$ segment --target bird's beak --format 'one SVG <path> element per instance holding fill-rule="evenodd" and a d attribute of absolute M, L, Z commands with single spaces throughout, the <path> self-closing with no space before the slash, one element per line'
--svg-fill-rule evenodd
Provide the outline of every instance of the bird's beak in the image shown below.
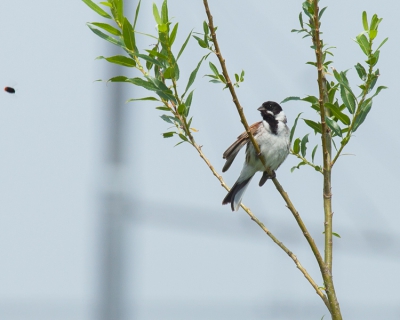
<path fill-rule="evenodd" d="M 261 111 L 266 111 L 266 108 L 263 106 L 260 107 L 256 110 Z"/>

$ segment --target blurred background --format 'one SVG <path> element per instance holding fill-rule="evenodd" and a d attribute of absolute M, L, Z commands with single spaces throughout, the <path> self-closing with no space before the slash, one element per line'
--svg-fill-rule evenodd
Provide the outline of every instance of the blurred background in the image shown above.
<path fill-rule="evenodd" d="M 120 51 L 93 34 L 84 23 L 102 20 L 81 1 L 59 1 L 41 0 L 33 2 L 15 0 L 2 3 L 0 26 L 0 85 L 16 87 L 16 94 L 0 93 L 0 320 L 37 320 L 265 319 L 313 319 L 330 318 L 323 303 L 293 263 L 242 210 L 234 213 L 220 203 L 226 193 L 193 149 L 185 144 L 175 147 L 177 139 L 163 139 L 161 134 L 169 128 L 151 102 L 124 103 L 128 99 L 149 95 L 133 86 L 94 81 L 122 74 L 132 76 L 133 70 L 121 69 L 94 57 L 115 55 Z M 345 151 L 352 155 L 341 157 L 334 169 L 333 186 L 334 230 L 342 236 L 334 239 L 334 280 L 344 319 L 400 319 L 400 313 L 400 248 L 398 204 L 399 149 L 397 125 L 400 113 L 397 103 L 399 35 L 399 2 L 390 0 L 383 5 L 375 1 L 321 1 L 320 7 L 329 6 L 322 19 L 323 40 L 335 48 L 334 66 L 339 70 L 347 70 L 365 58 L 353 38 L 362 31 L 361 14 L 363 10 L 383 18 L 376 44 L 388 36 L 389 40 L 381 50 L 379 66 L 381 74 L 378 84 L 389 86 L 376 99 L 368 118 Z M 250 123 L 259 120 L 258 106 L 266 100 L 281 101 L 288 96 L 303 96 L 317 93 L 315 69 L 304 62 L 315 59 L 310 42 L 289 31 L 299 27 L 298 16 L 303 1 L 211 1 L 210 5 L 218 31 L 221 48 L 231 74 L 246 70 L 245 81 L 237 92 Z M 243 130 L 228 91 L 201 76 L 210 72 L 205 62 L 194 85 L 193 126 L 199 130 L 195 137 L 212 163 L 220 172 L 223 165 L 222 153 Z M 305 240 L 271 182 L 260 188 L 254 180 L 243 200 L 272 232 L 296 254 L 303 265 L 322 287 L 318 268 Z M 276 173 L 322 251 L 323 229 L 321 176 L 308 167 L 289 172 L 298 161 L 291 155 Z M 205 14 L 201 1 L 169 0 L 169 14 L 179 25 L 176 43 L 178 49 L 191 29 L 201 32 Z M 181 59 L 181 79 L 187 79 L 204 52 L 195 41 L 191 41 Z M 143 0 L 137 30 L 155 33 L 151 1 Z M 290 127 L 299 111 L 309 118 L 316 117 L 302 102 L 289 102 L 283 105 Z M 231 186 L 241 171 L 243 154 L 223 177 Z M 133 18 L 137 1 L 126 1 L 126 16 Z M 300 120 L 297 137 L 311 131 Z M 354 88 L 358 78 L 353 68 L 348 74 Z M 142 37 L 139 47 L 148 49 L 152 41 Z M 317 141 L 311 132 L 309 151 Z"/>

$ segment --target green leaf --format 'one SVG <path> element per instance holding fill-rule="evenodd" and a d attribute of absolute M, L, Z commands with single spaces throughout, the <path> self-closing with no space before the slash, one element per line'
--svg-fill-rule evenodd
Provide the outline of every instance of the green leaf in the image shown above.
<path fill-rule="evenodd" d="M 341 238 L 341 237 L 338 233 L 332 232 L 332 235 L 336 237 Z"/>
<path fill-rule="evenodd" d="M 372 106 L 372 99 L 368 99 L 364 101 L 360 108 L 361 109 L 359 114 L 357 118 L 355 119 L 353 129 L 352 131 L 355 132 L 364 121 L 366 117 L 370 111 Z"/>
<path fill-rule="evenodd" d="M 138 15 L 140 10 L 141 0 L 139 0 L 138 4 L 136 8 L 135 16 L 133 25 L 133 29 L 135 29 L 137 21 Z"/>
<path fill-rule="evenodd" d="M 327 126 L 336 134 L 336 135 L 342 137 L 342 133 L 341 129 L 337 123 L 337 122 L 328 117 L 325 118 Z"/>
<path fill-rule="evenodd" d="M 294 96 L 290 96 L 286 98 L 280 102 L 281 104 L 289 101 L 294 101 L 301 100 L 300 97 Z"/>
<path fill-rule="evenodd" d="M 167 138 L 174 137 L 172 136 L 177 133 L 174 132 L 165 132 L 167 133 L 163 133 L 163 138 Z"/>
<path fill-rule="evenodd" d="M 106 31 L 114 35 L 119 36 L 121 35 L 121 32 L 119 30 L 112 26 L 104 23 L 102 23 L 93 22 L 89 24 L 99 27 Z"/>
<path fill-rule="evenodd" d="M 386 37 L 378 47 L 376 50 L 378 50 L 385 44 L 388 39 L 388 36 L 387 39 Z"/>
<path fill-rule="evenodd" d="M 107 82 L 125 82 L 129 79 L 127 77 L 123 76 L 118 76 L 110 78 Z"/>
<path fill-rule="evenodd" d="M 160 115 L 161 119 L 162 119 L 166 122 L 172 124 L 174 124 L 174 122 L 170 119 L 174 117 L 171 117 L 166 115 L 162 115 L 161 117 Z"/>
<path fill-rule="evenodd" d="M 202 58 L 195 69 L 192 72 L 189 78 L 189 80 L 184 93 L 183 96 L 185 95 L 188 90 L 195 80 L 198 71 L 205 57 L 202 57 Z"/>
<path fill-rule="evenodd" d="M 343 102 L 348 110 L 351 114 L 354 114 L 355 110 L 356 101 L 355 101 L 354 97 L 348 90 L 344 85 L 340 85 L 340 91 Z"/>
<path fill-rule="evenodd" d="M 371 40 L 375 39 L 378 33 L 378 31 L 376 30 L 371 30 L 368 32 L 369 36 L 370 40 Z"/>
<path fill-rule="evenodd" d="M 204 21 L 203 24 L 203 30 L 205 35 L 208 35 L 209 31 L 209 29 L 208 25 L 206 21 Z"/>
<path fill-rule="evenodd" d="M 367 31 L 369 30 L 368 24 L 367 15 L 366 11 L 363 11 L 362 15 L 362 19 L 364 30 Z"/>
<path fill-rule="evenodd" d="M 108 2 L 101 2 L 99 3 L 103 5 L 111 8 L 113 6 Z"/>
<path fill-rule="evenodd" d="M 307 146 L 306 146 L 309 140 L 308 139 L 309 134 L 306 134 L 303 138 L 301 142 L 301 153 L 304 158 L 306 155 Z"/>
<path fill-rule="evenodd" d="M 317 123 L 311 120 L 305 119 L 303 119 L 308 126 L 313 129 L 315 133 L 322 133 L 322 128 L 320 123 Z"/>
<path fill-rule="evenodd" d="M 162 5 L 161 14 L 161 19 L 163 24 L 167 24 L 168 22 L 168 13 L 167 0 L 164 0 Z"/>
<path fill-rule="evenodd" d="M 319 104 L 319 101 L 317 97 L 313 96 L 308 96 L 300 100 L 304 101 L 309 102 L 313 104 Z"/>
<path fill-rule="evenodd" d="M 304 27 L 303 26 L 303 22 L 302 13 L 300 12 L 299 16 L 299 20 L 301 28 L 303 29 Z"/>
<path fill-rule="evenodd" d="M 388 88 L 385 86 L 379 86 L 376 91 L 375 94 L 370 97 L 370 99 L 371 99 L 379 94 L 381 90 L 386 89 Z"/>
<path fill-rule="evenodd" d="M 150 56 L 142 54 L 134 54 L 138 57 L 144 60 L 151 62 L 153 64 L 160 66 L 162 68 L 165 66 L 158 60 Z"/>
<path fill-rule="evenodd" d="M 334 105 L 334 104 L 326 102 L 324 106 L 330 110 L 332 115 L 339 119 L 342 123 L 346 125 L 350 125 L 351 122 L 349 117 L 345 114 L 341 112 L 339 108 Z"/>
<path fill-rule="evenodd" d="M 361 80 L 365 81 L 367 78 L 367 73 L 364 67 L 359 63 L 358 62 L 356 66 L 355 64 L 355 68 Z"/>
<path fill-rule="evenodd" d="M 316 145 L 313 150 L 312 153 L 312 163 L 314 163 L 314 159 L 316 151 L 318 147 L 318 145 Z"/>
<path fill-rule="evenodd" d="M 299 113 L 295 120 L 290 133 L 290 141 L 292 141 L 295 131 L 297 124 L 299 118 L 302 113 Z"/>
<path fill-rule="evenodd" d="M 294 142 L 293 147 L 293 151 L 295 154 L 299 154 L 300 148 L 300 142 L 301 142 L 300 138 L 297 138 Z"/>
<path fill-rule="evenodd" d="M 153 3 L 153 15 L 155 20 L 158 25 L 162 25 L 162 21 L 160 17 L 158 9 L 155 3 Z"/>
<path fill-rule="evenodd" d="M 120 40 L 118 39 L 116 39 L 105 34 L 99 30 L 95 28 L 94 28 L 89 24 L 87 24 L 88 26 L 91 30 L 93 32 L 100 37 L 110 42 L 111 43 L 119 46 L 122 47 L 122 44 Z"/>
<path fill-rule="evenodd" d="M 191 37 L 193 29 L 189 34 L 182 46 L 177 56 L 176 61 L 177 61 L 183 52 L 187 44 Z"/>
<path fill-rule="evenodd" d="M 357 42 L 364 53 L 364 54 L 368 56 L 370 53 L 369 41 L 368 40 L 364 33 L 364 32 L 362 33 L 356 37 L 356 42 Z"/>
<path fill-rule="evenodd" d="M 135 40 L 134 32 L 132 26 L 128 20 L 129 19 L 125 18 L 123 24 L 123 37 L 126 48 L 130 50 L 131 51 L 136 52 L 138 51 L 136 47 Z"/>
<path fill-rule="evenodd" d="M 154 91 L 158 91 L 159 90 L 152 82 L 143 80 L 143 79 L 136 77 L 138 78 L 131 78 L 127 79 L 127 81 L 135 85 L 140 86 L 148 90 Z"/>
<path fill-rule="evenodd" d="M 136 66 L 136 62 L 132 59 L 125 56 L 119 55 L 115 55 L 117 56 L 108 57 L 104 57 L 102 56 L 97 58 L 101 58 L 107 60 L 108 62 L 124 66 L 129 67 L 134 67 Z"/>
<path fill-rule="evenodd" d="M 183 141 L 188 142 L 188 141 L 187 137 L 182 134 L 179 134 L 179 136 Z"/>
<path fill-rule="evenodd" d="M 143 97 L 145 98 L 134 99 L 130 99 L 126 102 L 141 101 L 160 101 L 160 100 L 154 97 Z M 170 109 L 166 107 L 165 106 L 166 110 L 167 111 L 171 110 Z M 161 110 L 165 110 L 165 109 L 161 109 Z M 159 108 L 158 106 L 157 110 Z"/>
<path fill-rule="evenodd" d="M 94 3 L 90 0 L 81 0 L 87 5 L 94 11 L 100 15 L 106 18 L 111 19 L 111 16 L 100 7 L 96 4 Z"/>
<path fill-rule="evenodd" d="M 193 96 L 194 90 L 192 90 L 187 97 L 185 103 L 186 106 L 189 107 L 191 106 Z"/>
<path fill-rule="evenodd" d="M 172 46 L 175 40 L 178 28 L 178 24 L 177 22 L 174 26 L 172 31 L 169 37 L 169 44 L 172 48 Z"/>
<path fill-rule="evenodd" d="M 323 7 L 325 8 L 321 9 L 318 16 L 319 16 L 319 18 L 320 20 L 324 12 L 327 8 L 328 7 Z"/>
<path fill-rule="evenodd" d="M 183 103 L 178 106 L 178 110 L 177 110 L 180 115 L 184 115 L 186 111 L 186 107 L 184 103 Z"/>
<path fill-rule="evenodd" d="M 208 46 L 206 42 L 202 39 L 196 36 L 192 36 L 198 41 L 198 44 L 203 48 L 207 48 Z"/>

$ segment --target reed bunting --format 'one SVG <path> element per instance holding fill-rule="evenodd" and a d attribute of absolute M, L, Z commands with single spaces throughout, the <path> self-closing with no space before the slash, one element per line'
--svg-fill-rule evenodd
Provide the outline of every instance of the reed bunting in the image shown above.
<path fill-rule="evenodd" d="M 223 158 L 227 160 L 222 170 L 224 172 L 228 170 L 241 148 L 246 144 L 246 151 L 245 162 L 239 177 L 222 202 L 223 205 L 230 203 L 232 211 L 238 211 L 244 194 L 251 180 L 256 172 L 260 171 L 264 172 L 258 185 L 262 187 L 269 178 L 275 178 L 275 172 L 285 159 L 289 153 L 290 143 L 290 131 L 287 125 L 287 119 L 281 107 L 278 103 L 271 101 L 266 101 L 258 109 L 260 112 L 263 120 L 256 123 L 250 126 L 250 130 L 259 146 L 267 166 L 272 170 L 272 177 L 267 173 L 264 166 L 255 151 L 254 147 L 249 138 L 247 132 L 242 133 L 232 145 L 224 152 Z"/>

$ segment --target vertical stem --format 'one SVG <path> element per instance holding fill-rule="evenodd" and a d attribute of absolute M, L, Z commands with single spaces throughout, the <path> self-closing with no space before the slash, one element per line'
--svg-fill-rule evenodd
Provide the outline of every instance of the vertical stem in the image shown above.
<path fill-rule="evenodd" d="M 317 63 L 319 95 L 319 101 L 322 131 L 321 140 L 322 138 L 323 156 L 323 175 L 324 179 L 323 188 L 323 201 L 324 205 L 325 221 L 324 225 L 325 229 L 325 268 L 323 275 L 327 294 L 331 307 L 331 311 L 332 319 L 337 320 L 341 320 L 342 318 L 334 287 L 332 276 L 332 217 L 333 213 L 332 211 L 331 176 L 331 145 L 332 141 L 331 132 L 325 120 L 328 115 L 324 105 L 327 96 L 326 89 L 326 81 L 324 73 L 322 43 L 320 39 L 320 29 L 318 0 L 313 0 L 314 12 L 313 21 L 315 29 L 314 28 L 313 39 Z"/>

